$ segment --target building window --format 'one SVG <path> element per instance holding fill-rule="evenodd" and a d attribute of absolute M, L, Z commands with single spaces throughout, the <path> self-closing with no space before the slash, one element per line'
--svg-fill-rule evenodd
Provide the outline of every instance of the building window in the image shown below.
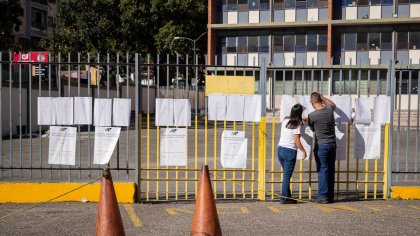
<path fill-rule="evenodd" d="M 360 6 L 368 6 L 369 4 L 369 0 L 358 0 L 357 5 Z"/>
<path fill-rule="evenodd" d="M 296 8 L 299 9 L 305 9 L 307 8 L 307 4 L 306 0 L 297 0 L 296 3 Z"/>
<path fill-rule="evenodd" d="M 318 6 L 318 0 L 307 0 L 307 8 L 317 8 Z"/>
<path fill-rule="evenodd" d="M 317 51 L 317 34 L 308 34 L 307 37 L 307 51 Z"/>
<path fill-rule="evenodd" d="M 264 53 L 269 52 L 269 37 L 267 36 L 260 36 L 259 47 L 259 52 L 263 52 Z"/>
<path fill-rule="evenodd" d="M 283 52 L 284 48 L 283 43 L 283 36 L 281 35 L 274 35 L 273 50 L 275 52 Z"/>
<path fill-rule="evenodd" d="M 318 45 L 318 51 L 327 51 L 327 42 L 328 44 L 327 34 L 319 34 Z"/>
<path fill-rule="evenodd" d="M 381 35 L 381 49 L 384 50 L 392 50 L 392 32 L 382 32 Z"/>
<path fill-rule="evenodd" d="M 381 0 L 370 0 L 370 4 L 368 5 L 381 5 Z"/>
<path fill-rule="evenodd" d="M 397 0 L 399 5 L 400 4 L 403 3 L 401 4 L 406 4 L 410 3 L 410 0 Z"/>
<path fill-rule="evenodd" d="M 295 36 L 293 35 L 285 35 L 284 38 L 284 51 L 287 52 L 294 52 L 295 50 Z"/>
<path fill-rule="evenodd" d="M 369 33 L 369 50 L 380 50 L 380 33 Z"/>
<path fill-rule="evenodd" d="M 237 0 L 227 0 L 227 10 L 230 11 L 236 11 L 237 9 Z"/>
<path fill-rule="evenodd" d="M 227 53 L 236 53 L 236 37 L 227 37 Z"/>
<path fill-rule="evenodd" d="M 280 9 L 284 9 L 284 0 L 273 0 L 273 8 L 276 10 Z"/>
<path fill-rule="evenodd" d="M 270 8 L 269 0 L 260 0 L 260 10 L 269 10 Z"/>
<path fill-rule="evenodd" d="M 248 9 L 248 0 L 238 0 L 238 10 L 241 11 L 247 11 Z"/>
<path fill-rule="evenodd" d="M 248 52 L 247 41 L 247 37 L 245 36 L 240 36 L 242 37 L 238 37 L 238 41 L 237 52 L 240 53 L 246 53 Z"/>
<path fill-rule="evenodd" d="M 409 49 L 420 49 L 420 32 L 410 32 L 409 35 Z"/>
<path fill-rule="evenodd" d="M 35 2 L 43 5 L 47 5 L 47 0 L 32 0 L 32 2 Z"/>
<path fill-rule="evenodd" d="M 355 33 L 346 33 L 344 36 L 344 41 L 345 45 L 344 47 L 346 51 L 355 51 L 356 49 L 356 42 L 357 34 Z"/>
<path fill-rule="evenodd" d="M 253 53 L 258 52 L 258 36 L 252 36 L 248 37 L 248 52 Z"/>
<path fill-rule="evenodd" d="M 328 0 L 319 0 L 319 7 L 322 8 L 327 8 L 328 6 Z"/>
<path fill-rule="evenodd" d="M 306 52 L 306 35 L 296 35 L 296 44 L 295 51 L 298 52 Z"/>
<path fill-rule="evenodd" d="M 346 0 L 346 6 L 356 6 L 356 1 L 354 0 Z"/>
<path fill-rule="evenodd" d="M 398 32 L 397 35 L 397 49 L 403 50 L 407 50 L 408 48 L 408 32 Z"/>
<path fill-rule="evenodd" d="M 392 6 L 393 4 L 393 0 L 382 0 L 382 5 L 387 6 Z"/>
<path fill-rule="evenodd" d="M 258 10 L 259 8 L 259 0 L 249 0 L 249 10 Z"/>
<path fill-rule="evenodd" d="M 296 6 L 296 0 L 285 0 L 285 8 L 288 9 L 294 9 Z"/>
<path fill-rule="evenodd" d="M 358 34 L 357 32 L 357 50 L 360 51 L 367 51 L 368 47 L 367 46 L 367 42 L 368 34 L 363 32 L 359 32 Z"/>
<path fill-rule="evenodd" d="M 32 8 L 31 26 L 38 29 L 42 30 L 46 30 L 47 28 L 47 12 L 45 11 L 34 8 Z"/>

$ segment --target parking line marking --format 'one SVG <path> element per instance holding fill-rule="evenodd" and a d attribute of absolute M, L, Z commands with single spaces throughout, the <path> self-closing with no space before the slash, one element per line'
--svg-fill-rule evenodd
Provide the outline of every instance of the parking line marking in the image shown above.
<path fill-rule="evenodd" d="M 124 204 L 124 208 L 125 208 L 128 214 L 130 219 L 132 222 L 135 228 L 141 228 L 143 225 L 140 219 L 135 212 L 134 209 L 131 204 Z"/>
<path fill-rule="evenodd" d="M 380 212 L 387 209 L 393 208 L 393 206 L 391 205 L 371 205 L 365 204 L 365 208 L 366 207 L 372 210 L 372 211 L 379 212 Z"/>
<path fill-rule="evenodd" d="M 173 216 L 177 214 L 179 214 L 179 212 L 190 213 L 188 214 L 193 214 L 193 212 L 183 209 L 171 208 L 166 208 L 166 210 L 168 214 Z"/>
<path fill-rule="evenodd" d="M 418 206 L 410 205 L 409 207 L 419 210 L 420 210 L 420 206 Z"/>
<path fill-rule="evenodd" d="M 342 210 L 354 212 L 360 212 L 362 211 L 345 205 L 341 205 L 325 206 L 320 205 L 316 207 L 323 211 L 328 213 L 339 210 Z"/>
<path fill-rule="evenodd" d="M 268 207 L 272 212 L 277 213 L 281 212 L 281 210 L 286 209 L 296 209 L 299 207 L 295 206 L 268 206 Z"/>

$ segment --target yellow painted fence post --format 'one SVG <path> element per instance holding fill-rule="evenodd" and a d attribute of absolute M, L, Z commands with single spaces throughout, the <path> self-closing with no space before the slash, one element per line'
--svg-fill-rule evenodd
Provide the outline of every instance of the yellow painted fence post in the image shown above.
<path fill-rule="evenodd" d="M 265 190 L 266 184 L 265 186 L 266 176 L 266 117 L 261 117 L 261 120 L 259 126 L 258 150 L 258 199 L 261 200 L 265 200 Z"/>

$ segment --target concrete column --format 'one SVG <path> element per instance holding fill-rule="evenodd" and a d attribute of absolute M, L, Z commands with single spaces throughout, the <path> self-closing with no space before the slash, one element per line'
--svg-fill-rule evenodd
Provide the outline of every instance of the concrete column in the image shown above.
<path fill-rule="evenodd" d="M 210 27 L 208 25 L 208 30 L 207 34 L 208 40 L 207 54 L 208 62 L 209 65 L 213 65 L 215 64 L 214 59 L 215 48 L 214 47 L 214 38 L 215 40 L 214 34 L 214 30 Z M 216 16 L 215 18 L 216 12 L 215 0 L 208 0 L 208 24 L 213 24 L 217 22 L 215 22 Z"/>
<path fill-rule="evenodd" d="M 332 29 L 331 20 L 333 20 L 333 0 L 328 0 L 328 19 L 330 22 L 328 23 L 327 36 L 327 62 L 328 64 L 332 64 L 333 62 L 331 61 L 332 53 Z"/>

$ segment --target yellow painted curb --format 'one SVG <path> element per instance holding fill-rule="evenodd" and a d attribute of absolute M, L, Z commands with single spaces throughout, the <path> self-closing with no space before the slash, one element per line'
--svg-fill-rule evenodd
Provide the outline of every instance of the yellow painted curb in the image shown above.
<path fill-rule="evenodd" d="M 0 184 L 0 203 L 36 203 L 43 202 L 79 187 L 86 183 L 18 183 L 4 182 Z M 95 184 L 90 184 L 57 199 L 53 202 L 82 201 L 82 199 L 86 199 L 90 202 L 99 202 L 99 197 L 100 183 L 93 183 Z M 115 181 L 114 186 L 116 193 L 117 201 L 121 203 L 133 203 L 135 196 L 135 184 L 130 182 L 124 183 Z"/>
<path fill-rule="evenodd" d="M 405 200 L 416 199 L 420 199 L 420 186 L 392 186 L 391 189 L 391 198 L 394 199 L 401 199 Z"/>

